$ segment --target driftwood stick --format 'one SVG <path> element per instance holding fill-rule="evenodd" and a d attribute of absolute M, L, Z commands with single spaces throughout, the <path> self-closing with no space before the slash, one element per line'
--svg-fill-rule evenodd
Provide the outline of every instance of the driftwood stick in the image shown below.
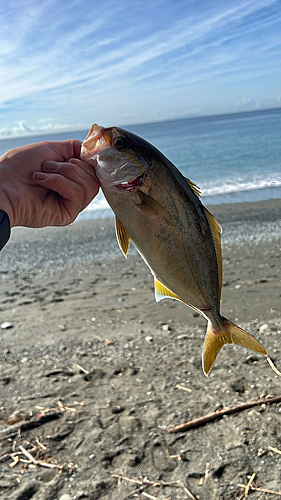
<path fill-rule="evenodd" d="M 281 492 L 279 492 L 272 490 L 252 486 L 251 485 L 250 490 L 255 491 L 271 494 L 276 496 L 280 496 L 281 498 Z M 247 486 L 239 483 L 238 482 L 237 486 L 242 488 L 246 489 Z"/>
<path fill-rule="evenodd" d="M 61 470 L 63 469 L 63 467 L 59 465 L 48 462 L 46 462 L 39 460 L 35 459 L 22 445 L 19 445 L 19 448 L 24 455 L 29 459 L 29 463 L 31 462 L 36 465 L 49 468 L 57 468 Z"/>
<path fill-rule="evenodd" d="M 19 448 L 24 455 L 28 458 L 31 463 L 32 461 L 32 463 L 37 465 L 38 463 L 38 461 L 26 450 L 23 446 L 19 445 Z"/>
<path fill-rule="evenodd" d="M 256 473 L 253 473 L 247 485 L 246 486 L 244 494 L 245 500 L 248 497 L 250 489 L 256 475 Z"/>
<path fill-rule="evenodd" d="M 204 416 L 174 427 L 169 429 L 168 428 L 168 433 L 184 432 L 197 427 L 202 426 L 206 424 L 222 417 L 225 415 L 229 415 L 235 413 L 246 410 L 250 408 L 264 404 L 271 404 L 281 402 L 281 396 L 271 398 L 258 400 L 249 402 L 242 404 L 229 408 L 218 410 Z"/>
<path fill-rule="evenodd" d="M 157 487 L 161 487 L 177 485 L 184 489 L 185 493 L 187 493 L 187 494 L 191 500 L 196 500 L 196 499 L 193 494 L 189 491 L 183 483 L 179 480 L 169 482 L 161 481 L 153 481 L 146 479 L 148 478 L 143 478 L 142 480 L 136 479 L 131 479 L 127 477 L 116 474 L 112 474 L 112 477 L 119 478 L 117 479 L 122 479 L 129 482 L 135 483 L 140 485 L 140 487 L 127 495 L 121 500 L 124 500 L 128 497 L 134 494 L 139 492 L 143 495 L 142 491 L 145 487 L 150 486 Z M 147 497 L 150 498 L 156 498 L 151 495 Z M 147 496 L 148 494 L 144 495 Z"/>

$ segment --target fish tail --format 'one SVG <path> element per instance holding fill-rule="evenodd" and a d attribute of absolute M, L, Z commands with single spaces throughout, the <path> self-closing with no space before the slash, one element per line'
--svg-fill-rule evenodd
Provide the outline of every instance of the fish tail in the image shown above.
<path fill-rule="evenodd" d="M 251 335 L 227 319 L 222 317 L 222 323 L 218 328 L 214 328 L 210 320 L 208 320 L 208 326 L 204 345 L 202 358 L 203 370 L 207 377 L 214 363 L 218 353 L 225 343 L 231 343 L 237 344 L 268 356 L 266 351 L 262 344 Z"/>

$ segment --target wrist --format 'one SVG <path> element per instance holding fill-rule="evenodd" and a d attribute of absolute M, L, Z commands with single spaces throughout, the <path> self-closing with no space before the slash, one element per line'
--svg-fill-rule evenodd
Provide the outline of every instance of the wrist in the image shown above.
<path fill-rule="evenodd" d="M 9 219 L 7 215 L 7 213 L 2 210 L 0 210 L 0 250 L 3 248 L 10 238 L 11 230 Z"/>
<path fill-rule="evenodd" d="M 5 211 L 9 219 L 10 225 L 12 228 L 14 225 L 14 221 L 13 212 L 9 203 L 5 203 L 4 200 L 1 195 L 1 187 L 0 190 L 0 210 Z"/>
<path fill-rule="evenodd" d="M 14 225 L 14 216 L 12 206 L 10 202 L 9 198 L 6 194 L 4 188 L 2 190 L 1 182 L 0 185 L 0 210 L 2 210 L 6 212 L 8 216 L 10 223 L 11 227 L 15 226 Z"/>
<path fill-rule="evenodd" d="M 5 170 L 6 164 L 6 159 L 4 154 L 0 159 L 0 209 L 6 212 L 8 216 L 11 228 L 15 225 L 14 222 L 14 214 L 12 205 L 9 194 L 9 190 L 7 189 L 7 185 L 9 185 L 9 182 L 7 182 L 7 178 Z"/>

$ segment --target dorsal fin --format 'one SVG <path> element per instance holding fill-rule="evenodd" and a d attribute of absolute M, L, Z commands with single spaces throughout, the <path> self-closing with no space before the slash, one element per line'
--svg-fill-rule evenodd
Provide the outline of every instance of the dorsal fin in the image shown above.
<path fill-rule="evenodd" d="M 221 296 L 222 280 L 222 260 L 221 239 L 220 235 L 222 231 L 222 230 L 220 225 L 213 215 L 204 207 L 204 212 L 208 221 L 212 236 L 215 248 L 217 260 L 219 275 L 219 301 Z M 220 303 L 219 306 L 220 308 Z"/>
<path fill-rule="evenodd" d="M 116 231 L 116 235 L 118 243 L 123 253 L 124 253 L 125 257 L 127 257 L 127 255 L 130 243 L 130 238 L 126 230 L 118 218 L 116 217 L 115 225 Z"/>
<path fill-rule="evenodd" d="M 200 197 L 201 196 L 201 192 L 200 189 L 194 182 L 187 178 L 185 178 L 189 186 L 197 197 Z"/>

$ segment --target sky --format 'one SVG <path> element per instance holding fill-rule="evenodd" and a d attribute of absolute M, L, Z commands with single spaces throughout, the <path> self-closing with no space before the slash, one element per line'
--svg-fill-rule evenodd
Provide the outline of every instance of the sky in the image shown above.
<path fill-rule="evenodd" d="M 209 115 L 281 107 L 281 0 L 121 0 L 8 0 L 0 3 L 0 137 L 56 132 L 68 130 L 87 130 L 95 122 L 105 126 L 127 125 L 203 115 Z"/>

